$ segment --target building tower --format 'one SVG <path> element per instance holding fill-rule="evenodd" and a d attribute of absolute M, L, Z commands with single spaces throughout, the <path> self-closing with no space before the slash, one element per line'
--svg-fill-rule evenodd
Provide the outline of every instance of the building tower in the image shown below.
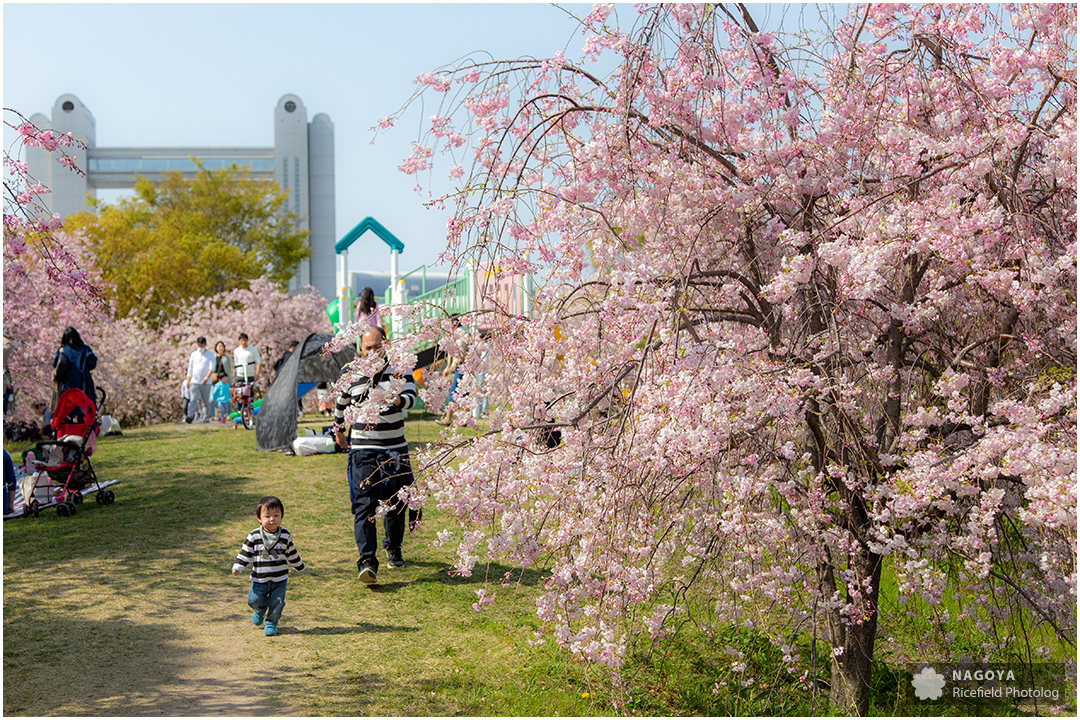
<path fill-rule="evenodd" d="M 29 119 L 40 128 L 68 132 L 86 144 L 86 149 L 74 149 L 72 154 L 86 174 L 81 176 L 60 166 L 49 153 L 39 148 L 28 148 L 26 157 L 30 174 L 53 191 L 40 198 L 51 211 L 66 216 L 84 209 L 87 196 L 95 197 L 98 189 L 132 187 L 138 174 L 156 181 L 163 171 L 180 170 L 185 178 L 193 178 L 198 169 L 189 160 L 193 155 L 209 170 L 223 168 L 233 163 L 250 167 L 252 179 L 273 179 L 290 194 L 286 207 L 297 213 L 300 226 L 310 232 L 311 257 L 301 263 L 290 283 L 290 291 L 312 284 L 325 299 L 336 296 L 335 259 L 334 245 L 336 239 L 333 124 L 327 115 L 319 113 L 308 123 L 306 109 L 297 95 L 287 94 L 279 99 L 274 112 L 274 147 L 132 147 L 100 148 L 96 146 L 96 122 L 92 114 L 74 94 L 64 94 L 57 99 L 50 118 L 38 112 Z"/>

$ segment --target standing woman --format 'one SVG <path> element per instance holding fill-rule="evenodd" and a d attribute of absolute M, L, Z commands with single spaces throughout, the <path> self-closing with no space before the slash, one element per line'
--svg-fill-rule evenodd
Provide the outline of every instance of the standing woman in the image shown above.
<path fill-rule="evenodd" d="M 222 341 L 218 341 L 214 347 L 214 353 L 215 355 L 213 372 L 217 374 L 226 384 L 231 385 L 233 380 L 233 365 L 232 358 L 226 354 L 226 344 Z"/>
<path fill-rule="evenodd" d="M 374 293 L 372 287 L 364 287 L 359 297 L 354 319 L 354 323 L 366 322 L 373 327 L 378 327 L 383 330 L 385 335 L 385 330 L 382 326 L 380 315 L 375 299 Z"/>
<path fill-rule="evenodd" d="M 57 397 L 53 399 L 52 406 L 54 410 L 60 394 L 71 387 L 82 391 L 97 405 L 98 401 L 91 371 L 96 368 L 97 358 L 90 346 L 85 344 L 75 327 L 69 326 L 64 330 L 61 341 L 61 345 L 54 358 L 53 363 Z"/>

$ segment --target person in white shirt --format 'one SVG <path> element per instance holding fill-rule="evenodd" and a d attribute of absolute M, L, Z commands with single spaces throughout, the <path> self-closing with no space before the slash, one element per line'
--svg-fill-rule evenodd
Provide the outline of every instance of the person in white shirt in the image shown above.
<path fill-rule="evenodd" d="M 202 422 L 208 422 L 211 415 L 210 397 L 211 389 L 210 376 L 213 371 L 215 356 L 206 346 L 206 338 L 201 336 L 196 341 L 196 348 L 189 357 L 187 372 L 187 379 L 189 383 L 189 390 L 192 400 L 189 404 L 186 418 L 186 422 L 191 423 L 197 418 Z"/>
<path fill-rule="evenodd" d="M 257 383 L 259 379 L 261 370 L 261 357 L 256 347 L 248 345 L 248 337 L 246 333 L 239 333 L 239 345 L 233 352 L 233 362 L 236 382 L 245 382 L 249 384 Z"/>

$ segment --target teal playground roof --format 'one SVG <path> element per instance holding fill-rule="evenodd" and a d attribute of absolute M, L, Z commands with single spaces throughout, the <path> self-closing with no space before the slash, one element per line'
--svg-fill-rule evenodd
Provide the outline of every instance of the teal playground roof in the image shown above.
<path fill-rule="evenodd" d="M 389 246 L 400 253 L 404 251 L 404 244 L 380 223 L 372 217 L 368 216 L 363 220 L 334 245 L 335 253 L 339 254 L 346 250 L 362 235 L 370 229 Z"/>

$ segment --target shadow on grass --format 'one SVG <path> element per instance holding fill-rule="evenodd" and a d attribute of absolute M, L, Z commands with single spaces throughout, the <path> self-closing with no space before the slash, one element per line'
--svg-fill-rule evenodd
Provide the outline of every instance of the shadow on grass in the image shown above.
<path fill-rule="evenodd" d="M 335 635 L 381 633 L 414 632 L 419 632 L 419 627 L 378 625 L 362 622 L 352 626 L 319 627 L 300 630 L 295 630 L 287 628 L 278 629 L 280 634 L 312 635 Z"/>
<path fill-rule="evenodd" d="M 485 565 L 478 565 L 471 576 L 462 576 L 454 574 L 449 564 L 432 562 L 424 563 L 418 563 L 413 564 L 443 568 L 443 572 L 437 572 L 425 577 L 419 578 L 414 582 L 435 583 L 454 586 L 488 582 L 497 583 L 504 581 L 517 585 L 528 587 L 534 587 L 539 586 L 546 575 L 546 571 L 541 569 L 513 567 L 497 563 L 489 563 Z"/>
<path fill-rule="evenodd" d="M 20 622 L 4 624 L 4 715 L 46 715 L 137 716 L 276 715 L 283 710 L 270 700 L 283 681 L 273 678 L 260 678 L 267 686 L 254 688 L 248 674 L 240 671 L 229 677 L 205 674 L 184 633 L 155 621 L 143 623 L 126 619 L 73 621 L 66 607 L 31 598 L 20 600 Z"/>
<path fill-rule="evenodd" d="M 43 563 L 105 557 L 121 562 L 131 554 L 140 564 L 167 558 L 177 551 L 176 537 L 163 530 L 171 527 L 189 539 L 198 537 L 198 531 L 250 512 L 259 500 L 258 494 L 239 490 L 248 479 L 207 471 L 196 480 L 189 480 L 176 474 L 147 477 L 147 473 L 129 474 L 110 488 L 115 494 L 115 504 L 107 506 L 85 501 L 73 518 L 59 518 L 53 510 L 43 511 L 39 517 L 18 518 L 5 524 L 5 571 L 27 561 L 39 566 Z"/>
<path fill-rule="evenodd" d="M 498 583 L 509 574 L 508 582 L 526 587 L 534 587 L 540 584 L 544 576 L 544 570 L 514 568 L 500 564 L 492 563 L 486 566 L 487 572 L 474 572 L 472 576 L 461 576 L 453 574 L 451 566 L 446 563 L 427 561 L 408 561 L 406 567 L 440 568 L 441 570 L 429 575 L 407 580 L 392 580 L 388 582 L 380 581 L 366 587 L 373 593 L 382 594 L 394 593 L 413 585 L 432 584 L 447 586 L 462 586 L 486 583 Z M 387 577 L 384 571 L 380 571 L 380 577 Z"/>
<path fill-rule="evenodd" d="M 480 705 L 471 699 L 482 694 L 484 685 L 466 676 L 445 675 L 437 678 L 418 680 L 397 677 L 389 678 L 379 673 L 347 671 L 335 677 L 334 682 L 322 684 L 304 709 L 313 715 L 356 716 L 466 716 L 480 714 Z"/>

